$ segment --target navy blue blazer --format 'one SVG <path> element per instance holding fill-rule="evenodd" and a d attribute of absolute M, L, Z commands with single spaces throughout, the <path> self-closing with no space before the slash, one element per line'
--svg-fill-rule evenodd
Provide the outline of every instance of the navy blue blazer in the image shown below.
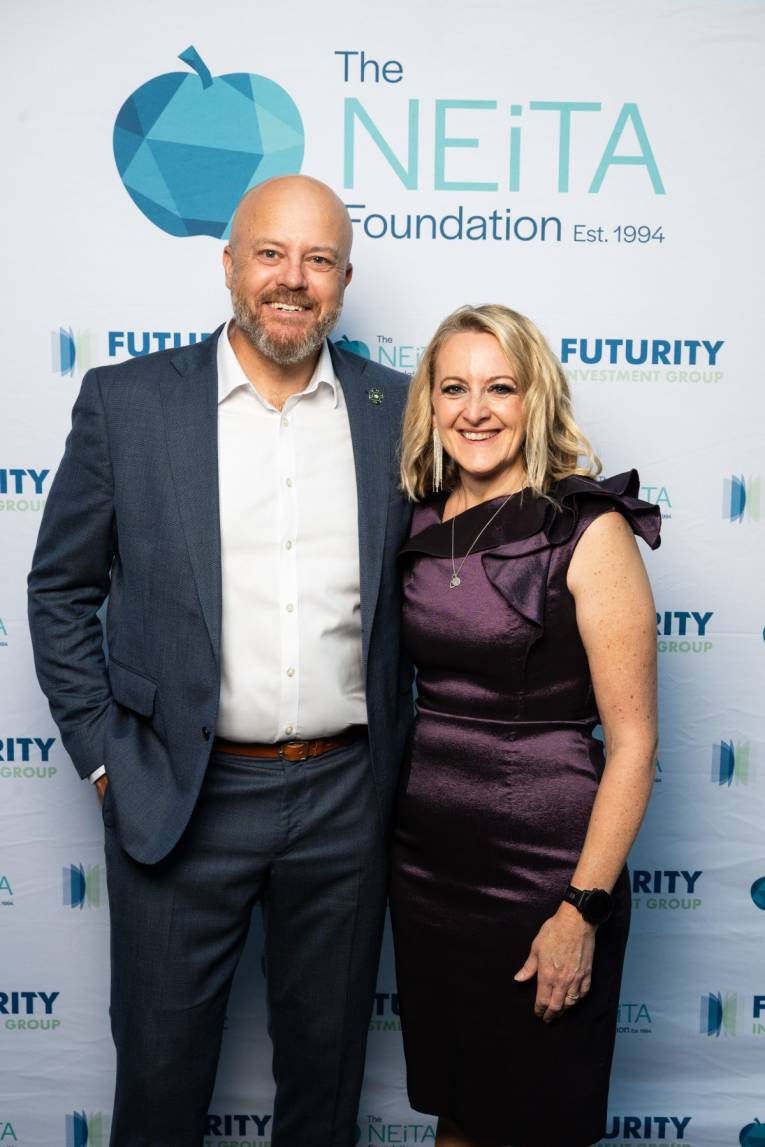
<path fill-rule="evenodd" d="M 221 328 L 203 343 L 89 371 L 83 380 L 63 458 L 48 496 L 29 580 L 29 616 L 38 678 L 77 772 L 84 778 L 103 763 L 108 770 L 107 815 L 127 853 L 145 864 L 161 860 L 179 840 L 194 807 L 209 758 L 216 723 L 220 684 L 221 582 L 217 442 L 217 341 Z M 398 448 L 408 377 L 332 346 L 332 360 L 347 403 L 357 479 L 363 652 L 372 765 L 382 824 L 386 826 L 412 709 L 410 664 L 400 650 L 400 586 L 395 557 L 407 534 L 411 512 L 398 484 Z M 106 655 L 98 611 L 108 597 Z"/>

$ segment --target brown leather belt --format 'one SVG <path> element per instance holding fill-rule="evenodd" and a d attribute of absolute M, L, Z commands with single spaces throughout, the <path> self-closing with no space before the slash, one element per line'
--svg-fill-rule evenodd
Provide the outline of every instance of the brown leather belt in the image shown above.
<path fill-rule="evenodd" d="M 295 740 L 271 744 L 243 743 L 215 737 L 213 743 L 213 751 L 238 756 L 253 758 L 281 759 L 291 762 L 298 762 L 320 756 L 329 751 L 349 745 L 359 736 L 359 727 L 353 727 L 345 732 L 335 737 L 303 741 Z"/>

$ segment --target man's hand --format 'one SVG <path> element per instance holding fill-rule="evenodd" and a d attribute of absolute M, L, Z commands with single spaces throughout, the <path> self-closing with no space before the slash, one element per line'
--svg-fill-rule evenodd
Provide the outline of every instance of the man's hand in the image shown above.
<path fill-rule="evenodd" d="M 105 795 L 108 784 L 108 777 L 104 774 L 94 782 L 94 787 L 96 788 L 99 801 L 99 803 L 102 803 Z"/>

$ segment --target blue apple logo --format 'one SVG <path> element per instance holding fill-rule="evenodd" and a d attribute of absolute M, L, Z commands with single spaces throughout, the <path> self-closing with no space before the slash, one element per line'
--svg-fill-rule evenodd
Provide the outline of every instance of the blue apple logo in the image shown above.
<path fill-rule="evenodd" d="M 214 78 L 192 45 L 178 56 L 194 70 L 161 74 L 137 89 L 122 105 L 114 125 L 113 146 L 116 165 L 127 192 L 141 212 L 160 229 L 174 236 L 208 235 L 226 239 L 236 204 L 247 190 L 271 177 L 299 173 L 304 154 L 304 131 L 299 111 L 287 92 L 273 81 L 255 74 L 233 73 Z"/>
<path fill-rule="evenodd" d="M 371 353 L 367 344 L 360 340 L 349 340 L 345 334 L 338 340 L 336 340 L 336 346 L 341 349 L 367 359 L 371 359 Z"/>
<path fill-rule="evenodd" d="M 754 904 L 760 909 L 765 911 L 765 877 L 760 877 L 751 885 L 751 894 Z"/>
<path fill-rule="evenodd" d="M 765 1124 L 760 1123 L 759 1119 L 755 1119 L 754 1122 L 749 1124 L 742 1129 L 739 1135 L 739 1142 L 742 1147 L 765 1147 Z"/>

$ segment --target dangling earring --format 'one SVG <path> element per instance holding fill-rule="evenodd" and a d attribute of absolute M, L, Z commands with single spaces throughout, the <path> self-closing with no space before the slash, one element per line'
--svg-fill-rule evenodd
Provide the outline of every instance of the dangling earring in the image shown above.
<path fill-rule="evenodd" d="M 443 448 L 438 429 L 434 426 L 432 432 L 433 465 L 432 472 L 432 487 L 434 492 L 441 491 L 443 483 Z"/>

